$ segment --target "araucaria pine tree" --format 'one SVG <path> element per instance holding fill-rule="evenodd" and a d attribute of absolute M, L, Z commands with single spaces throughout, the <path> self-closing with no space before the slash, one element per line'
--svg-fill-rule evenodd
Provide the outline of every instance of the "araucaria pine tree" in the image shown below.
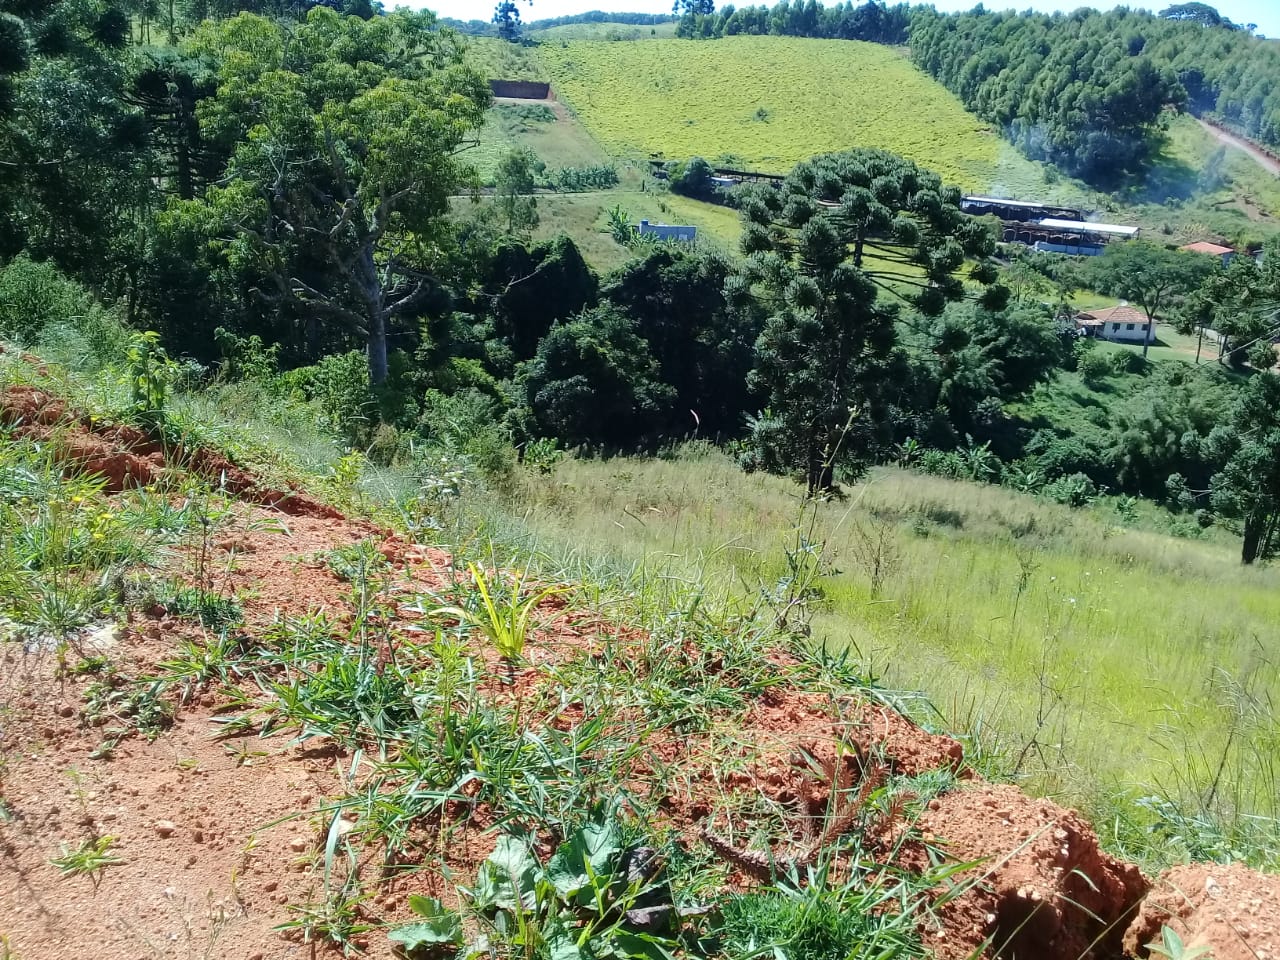
<path fill-rule="evenodd" d="M 964 267 L 987 307 L 1000 308 L 1008 292 L 995 285 L 994 236 L 987 225 L 960 212 L 958 190 L 944 187 L 938 177 L 895 155 L 876 149 L 823 155 L 797 166 L 778 189 L 759 188 L 743 202 L 745 270 L 732 281 L 731 296 L 758 298 L 769 314 L 758 343 L 749 386 L 767 402 L 766 411 L 752 421 L 745 466 L 803 478 L 810 495 L 835 489 L 837 476 L 853 478 L 871 463 L 888 430 L 884 410 L 898 309 L 904 303 L 929 316 L 966 295 Z"/>

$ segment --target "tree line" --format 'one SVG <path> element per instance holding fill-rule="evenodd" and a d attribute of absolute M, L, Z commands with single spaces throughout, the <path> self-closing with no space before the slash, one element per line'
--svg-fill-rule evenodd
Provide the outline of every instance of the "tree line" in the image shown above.
<path fill-rule="evenodd" d="M 1050 160 L 1087 179 L 1104 184 L 1115 181 L 1115 174 L 1138 173 L 1159 146 L 1162 114 L 1167 109 L 1185 109 L 1213 117 L 1264 144 L 1280 144 L 1280 48 L 1221 18 L 1211 6 L 1183 3 L 1157 15 L 1121 8 L 1103 13 L 1085 8 L 1069 14 L 993 13 L 976 8 L 970 13 L 943 15 L 924 7 L 912 19 L 911 45 L 914 61 L 954 92 L 969 109 L 996 123 L 1031 157 Z"/>
<path fill-rule="evenodd" d="M 602 23 L 652 27 L 672 22 L 679 18 L 674 14 L 661 14 L 591 11 L 585 13 L 538 19 L 526 22 L 520 21 L 517 7 L 499 1 L 494 16 L 489 20 L 473 19 L 464 21 L 456 18 L 440 17 L 440 24 L 470 36 L 501 37 L 518 40 L 524 32 L 544 30 L 560 26 Z M 513 31 L 509 28 L 505 36 L 503 32 L 503 24 L 513 22 L 520 28 Z"/>
<path fill-rule="evenodd" d="M 689 38 L 713 38 L 738 35 L 775 35 L 830 39 L 857 40 L 893 45 L 905 44 L 908 39 L 912 8 L 906 3 L 887 5 L 881 0 L 869 0 L 861 4 L 846 1 L 826 6 L 814 0 L 782 0 L 774 6 L 754 5 L 739 7 L 727 3 L 717 12 L 711 2 L 677 3 L 682 12 L 677 28 L 677 36 Z"/>
<path fill-rule="evenodd" d="M 886 4 L 881 0 L 825 6 L 815 0 L 784 0 L 773 6 L 724 6 L 717 11 L 709 0 L 682 3 L 678 36 L 705 39 L 736 35 L 777 35 L 856 40 L 910 46 L 914 62 L 956 94 L 967 108 L 994 123 L 1030 157 L 1051 162 L 1103 188 L 1140 173 L 1160 148 L 1165 111 L 1188 109 L 1213 119 L 1268 147 L 1280 147 L 1280 46 L 1253 34 L 1253 25 L 1238 26 L 1202 2 L 1177 4 L 1156 15 L 1123 7 L 1103 13 L 1085 7 L 1068 14 L 989 12 L 979 5 L 967 13 L 943 14 L 930 5 Z"/>

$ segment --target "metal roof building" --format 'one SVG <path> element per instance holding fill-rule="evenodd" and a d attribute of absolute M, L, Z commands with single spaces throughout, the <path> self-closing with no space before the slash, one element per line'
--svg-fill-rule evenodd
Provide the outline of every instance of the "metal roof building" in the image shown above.
<path fill-rule="evenodd" d="M 1077 221 L 1052 218 L 1045 218 L 1037 221 L 1039 226 L 1052 230 L 1059 230 L 1067 233 L 1096 235 L 1123 238 L 1136 238 L 1140 233 L 1140 228 L 1131 226 L 1109 224 L 1087 221 Z"/>

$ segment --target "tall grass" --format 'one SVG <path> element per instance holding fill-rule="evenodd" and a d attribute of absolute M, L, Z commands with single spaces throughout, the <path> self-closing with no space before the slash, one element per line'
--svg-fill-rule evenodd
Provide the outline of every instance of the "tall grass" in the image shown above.
<path fill-rule="evenodd" d="M 971 735 L 971 754 L 994 756 L 997 767 L 1066 802 L 1097 808 L 1103 796 L 1160 793 L 1191 809 L 1220 814 L 1277 814 L 1276 765 L 1280 742 L 1269 699 L 1280 687 L 1272 652 L 1280 638 L 1280 573 L 1270 568 L 1241 570 L 1233 547 L 1117 527 L 1103 511 L 1076 511 L 999 489 L 880 469 L 841 501 L 817 506 L 811 536 L 821 544 L 825 564 L 813 640 L 856 651 L 888 685 L 919 688 L 931 698 L 946 726 Z M 748 597 L 787 576 L 785 544 L 794 542 L 803 507 L 798 488 L 772 477 L 743 475 L 726 457 L 703 451 L 662 460 L 572 461 L 532 486 L 521 499 L 521 523 L 544 543 L 572 544 L 573 554 L 612 558 L 615 565 L 662 565 L 665 577 L 711 580 L 712 588 Z"/>

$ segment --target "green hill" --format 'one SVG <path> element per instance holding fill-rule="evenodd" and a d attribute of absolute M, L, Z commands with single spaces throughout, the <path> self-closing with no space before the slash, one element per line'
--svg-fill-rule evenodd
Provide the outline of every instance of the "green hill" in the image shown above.
<path fill-rule="evenodd" d="M 1046 191 L 1043 168 L 1016 155 L 987 125 L 965 111 L 949 91 L 920 72 L 897 50 L 867 43 L 772 37 L 735 37 L 703 43 L 676 40 L 635 43 L 578 42 L 540 47 L 539 53 L 560 97 L 576 110 L 587 127 L 606 148 L 619 153 L 657 154 L 682 159 L 695 154 L 780 172 L 817 153 L 860 146 L 881 147 L 913 159 L 967 190 Z"/>

